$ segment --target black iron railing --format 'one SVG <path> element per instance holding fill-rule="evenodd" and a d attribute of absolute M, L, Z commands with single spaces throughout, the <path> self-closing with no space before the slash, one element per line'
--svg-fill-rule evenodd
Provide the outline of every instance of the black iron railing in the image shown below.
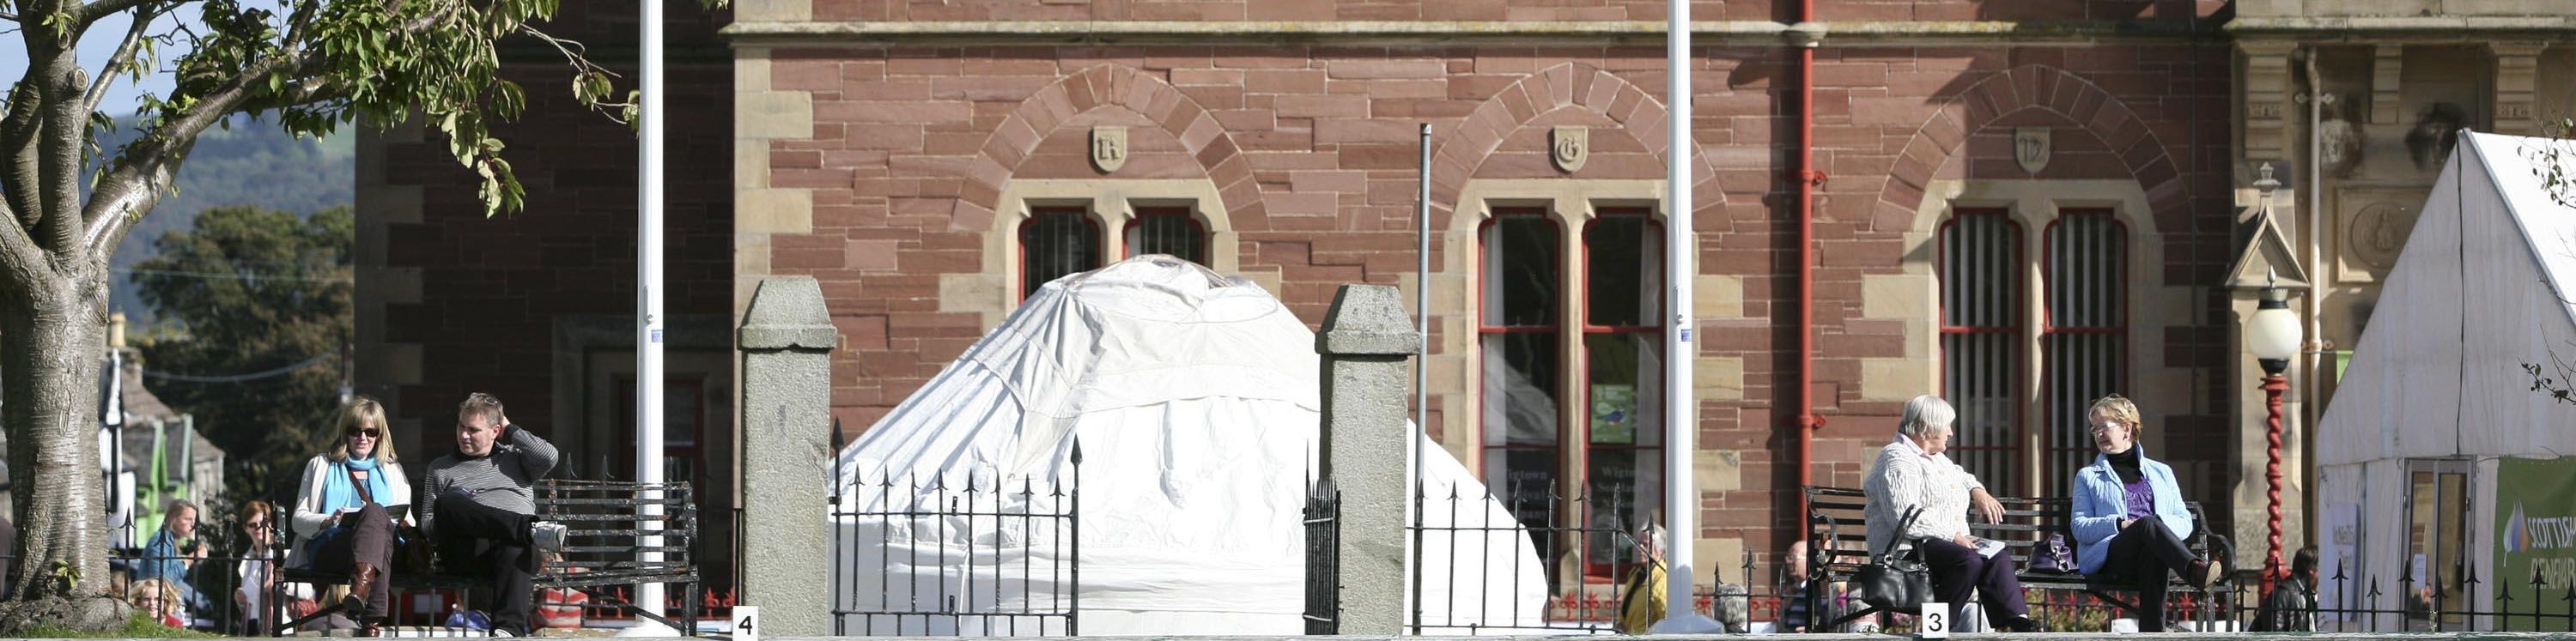
<path fill-rule="evenodd" d="M 1339 633 L 1340 586 L 1339 581 L 1339 525 L 1341 494 L 1328 479 L 1312 484 L 1307 501 L 1302 511 L 1302 521 L 1305 528 L 1306 578 L 1305 632 L 1310 635 L 1330 635 Z"/>
<path fill-rule="evenodd" d="M 843 469 L 836 463 L 835 478 L 851 480 L 837 489 L 828 514 L 834 529 L 831 558 L 838 575 L 832 586 L 833 634 L 875 636 L 1066 636 L 1079 634 L 1080 585 L 1079 500 L 1081 457 L 1079 444 L 1074 445 L 1069 476 L 1059 482 L 1027 478 L 988 480 L 929 473 Z"/>

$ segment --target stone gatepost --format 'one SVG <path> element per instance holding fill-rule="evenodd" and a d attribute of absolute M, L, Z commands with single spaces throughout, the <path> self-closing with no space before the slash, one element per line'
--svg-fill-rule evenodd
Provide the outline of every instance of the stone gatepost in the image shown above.
<path fill-rule="evenodd" d="M 839 341 L 816 280 L 809 277 L 771 277 L 760 281 L 738 334 L 737 349 L 741 356 L 741 483 L 744 517 L 743 538 L 741 604 L 761 607 L 764 637 L 819 636 L 829 633 L 828 549 L 826 519 L 832 421 L 829 411 L 832 385 L 830 355 Z"/>
<path fill-rule="evenodd" d="M 1336 295 L 1316 341 L 1321 358 L 1322 409 L 1321 439 L 1323 474 L 1342 492 L 1339 522 L 1339 633 L 1362 635 L 1396 635 L 1403 625 L 1406 478 L 1404 454 L 1408 437 L 1408 402 L 1411 397 L 1408 360 L 1418 352 L 1423 342 L 1405 311 L 1396 287 L 1373 285 L 1344 285 Z"/>

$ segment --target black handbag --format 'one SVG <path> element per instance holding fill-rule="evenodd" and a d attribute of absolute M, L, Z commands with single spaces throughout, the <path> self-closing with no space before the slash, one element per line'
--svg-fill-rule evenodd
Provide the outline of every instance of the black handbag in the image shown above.
<path fill-rule="evenodd" d="M 1874 551 L 1874 558 L 1856 572 L 1855 583 L 1865 603 L 1884 612 L 1914 613 L 1931 597 L 1932 589 L 1928 566 L 1920 560 L 1918 550 L 1911 548 L 1899 552 L 1902 535 L 1920 515 L 1922 508 L 1918 506 L 1907 511 L 1897 529 L 1900 541 L 1891 541 L 1888 550 Z"/>

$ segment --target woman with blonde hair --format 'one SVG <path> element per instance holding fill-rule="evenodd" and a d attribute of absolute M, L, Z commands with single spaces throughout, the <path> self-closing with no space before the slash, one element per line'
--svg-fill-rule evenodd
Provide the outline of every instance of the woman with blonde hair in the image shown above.
<path fill-rule="evenodd" d="M 394 450 L 385 411 L 379 402 L 362 394 L 342 410 L 339 422 L 341 437 L 328 453 L 311 458 L 304 471 L 291 522 L 297 539 L 294 564 L 332 574 L 349 574 L 349 593 L 338 606 L 342 613 L 359 622 L 359 636 L 376 636 L 389 608 L 389 586 L 395 522 L 406 519 L 414 492 Z"/>
<path fill-rule="evenodd" d="M 2166 464 L 2146 457 L 2137 439 L 2143 423 L 2135 403 L 2115 394 L 2095 401 L 2086 414 L 2099 454 L 2091 465 L 2077 471 L 2072 484 L 2072 525 L 2080 571 L 2086 575 L 2135 586 L 2141 592 L 2139 625 L 2142 632 L 2163 632 L 2167 571 L 2173 572 L 2195 587 L 2205 587 L 2217 580 L 2225 568 L 2214 559 L 2196 557 L 2183 541 L 2196 527 L 2180 493 L 2174 472 Z"/>
<path fill-rule="evenodd" d="M 161 578 L 149 578 L 133 582 L 128 588 L 128 602 L 134 607 L 150 614 L 156 622 L 168 627 L 179 628 L 187 627 L 185 619 L 182 615 L 182 596 L 176 586 Z"/>

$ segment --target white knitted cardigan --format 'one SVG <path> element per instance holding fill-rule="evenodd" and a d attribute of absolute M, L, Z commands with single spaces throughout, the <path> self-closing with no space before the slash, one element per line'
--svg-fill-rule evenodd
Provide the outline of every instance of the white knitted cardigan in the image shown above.
<path fill-rule="evenodd" d="M 1864 491 L 1867 502 L 1864 516 L 1871 555 L 1887 552 L 1890 541 L 1899 539 L 1896 529 L 1908 509 L 1919 506 L 1925 510 L 1904 533 L 1906 541 L 1926 537 L 1948 540 L 1967 533 L 1970 491 L 1983 487 L 1976 477 L 1942 455 L 1928 455 L 1902 436 L 1882 449 L 1865 476 Z"/>

